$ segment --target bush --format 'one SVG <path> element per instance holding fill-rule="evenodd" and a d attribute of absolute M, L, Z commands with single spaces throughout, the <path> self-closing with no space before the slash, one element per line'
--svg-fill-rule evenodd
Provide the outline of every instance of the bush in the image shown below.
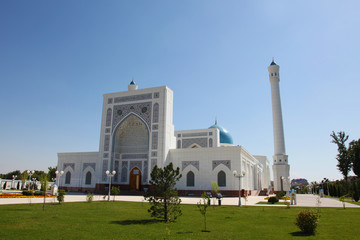
<path fill-rule="evenodd" d="M 276 197 L 271 197 L 268 199 L 268 203 L 274 204 L 280 200 Z"/>
<path fill-rule="evenodd" d="M 295 224 L 299 227 L 301 231 L 307 234 L 315 234 L 315 233 L 317 226 L 318 221 L 318 217 L 313 211 L 305 210 L 304 210 L 299 212 L 297 218 L 296 217 L 296 222 Z"/>
<path fill-rule="evenodd" d="M 282 191 L 280 191 L 276 193 L 276 197 L 279 199 L 280 199 L 286 195 L 286 192 Z"/>
<path fill-rule="evenodd" d="M 23 196 L 32 196 L 33 194 L 33 192 L 31 191 L 25 190 L 23 191 L 22 192 Z"/>
<path fill-rule="evenodd" d="M 94 194 L 89 192 L 87 195 L 87 202 L 91 203 L 93 200 L 93 198 Z"/>
<path fill-rule="evenodd" d="M 66 194 L 65 190 L 61 189 L 58 191 L 57 201 L 58 200 L 60 205 L 64 200 L 64 195 Z"/>
<path fill-rule="evenodd" d="M 120 187 L 115 187 L 114 185 L 111 189 L 110 194 L 113 195 L 119 195 L 120 193 Z"/>
<path fill-rule="evenodd" d="M 35 196 L 40 196 L 44 195 L 44 191 L 37 191 L 35 192 L 34 193 Z"/>

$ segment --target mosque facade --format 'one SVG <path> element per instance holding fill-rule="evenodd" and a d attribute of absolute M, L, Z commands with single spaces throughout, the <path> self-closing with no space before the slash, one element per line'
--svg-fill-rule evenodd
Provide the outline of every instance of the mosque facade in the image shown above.
<path fill-rule="evenodd" d="M 143 191 L 149 187 L 150 173 L 155 166 L 164 167 L 170 163 L 179 168 L 182 175 L 176 186 L 180 195 L 192 194 L 197 195 L 205 191 L 210 191 L 212 182 L 217 182 L 220 192 L 230 196 L 238 194 L 239 188 L 256 195 L 261 191 L 271 190 L 270 173 L 270 163 L 266 156 L 252 155 L 242 146 L 234 145 L 232 137 L 228 131 L 216 122 L 208 128 L 192 130 L 175 131 L 173 123 L 173 91 L 166 86 L 141 89 L 132 81 L 128 87 L 128 91 L 104 94 L 99 151 L 93 152 L 58 153 L 58 170 L 65 171 L 58 183 L 60 187 L 72 191 L 105 192 L 110 180 L 105 171 L 116 171 L 115 175 L 111 178 L 112 185 L 119 186 L 122 190 L 137 191 Z M 241 183 L 234 175 L 234 170 L 242 174 Z M 283 170 L 276 170 L 277 173 Z"/>

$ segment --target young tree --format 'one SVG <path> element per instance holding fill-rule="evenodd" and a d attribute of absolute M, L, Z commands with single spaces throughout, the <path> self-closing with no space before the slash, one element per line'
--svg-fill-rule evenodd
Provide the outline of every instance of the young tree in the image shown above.
<path fill-rule="evenodd" d="M 206 216 L 208 204 L 207 202 L 209 201 L 209 195 L 208 197 L 205 191 L 201 196 L 203 198 L 197 203 L 197 207 L 199 208 L 200 213 L 204 216 L 204 220 L 205 230 L 202 232 L 208 232 L 206 228 Z"/>
<path fill-rule="evenodd" d="M 180 203 L 181 201 L 177 194 L 177 190 L 175 187 L 176 182 L 181 178 L 180 170 L 178 166 L 175 170 L 172 163 L 163 168 L 154 167 L 151 173 L 151 178 L 150 183 L 152 186 L 153 190 L 148 192 L 144 198 L 152 205 L 147 212 L 150 212 L 152 217 L 160 218 L 167 222 L 174 221 L 177 217 L 181 215 Z"/>
<path fill-rule="evenodd" d="M 44 195 L 43 210 L 45 210 L 46 197 L 48 182 L 48 178 L 47 174 L 43 174 L 42 176 L 41 174 L 41 183 Z"/>
<path fill-rule="evenodd" d="M 334 130 L 330 136 L 334 139 L 331 142 L 336 144 L 338 148 L 338 152 L 337 157 L 338 162 L 337 166 L 339 170 L 343 175 L 346 181 L 347 181 L 348 174 L 351 169 L 352 166 L 351 161 L 349 157 L 348 150 L 345 144 L 346 141 L 348 140 L 349 136 L 345 134 L 346 133 L 341 131 L 337 133 L 338 134 L 335 134 Z"/>
<path fill-rule="evenodd" d="M 356 140 L 358 141 L 354 140 L 349 144 L 349 156 L 350 160 L 352 163 L 352 168 L 353 172 L 357 175 L 358 179 L 360 176 L 360 139 Z"/>

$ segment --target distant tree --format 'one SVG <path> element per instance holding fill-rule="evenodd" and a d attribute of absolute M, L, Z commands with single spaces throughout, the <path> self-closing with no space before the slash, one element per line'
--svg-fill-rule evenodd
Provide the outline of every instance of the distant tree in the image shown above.
<path fill-rule="evenodd" d="M 345 144 L 346 141 L 348 140 L 349 136 L 345 134 L 346 133 L 341 131 L 337 133 L 338 134 L 335 134 L 334 130 L 330 136 L 333 138 L 332 143 L 334 143 L 337 145 L 338 149 L 337 159 L 338 161 L 337 167 L 344 177 L 347 182 L 348 175 L 350 170 L 352 166 L 351 161 L 349 157 L 348 150 Z"/>
<path fill-rule="evenodd" d="M 25 188 L 25 184 L 28 179 L 28 174 L 26 170 L 20 175 L 20 178 L 22 182 L 22 188 L 24 189 Z"/>
<path fill-rule="evenodd" d="M 2 178 L 5 179 L 12 179 L 12 176 L 15 175 L 16 175 L 18 179 L 20 178 L 21 174 L 20 170 L 14 170 L 16 171 L 12 171 L 5 174 L 2 174 Z"/>
<path fill-rule="evenodd" d="M 352 163 L 352 168 L 353 172 L 357 175 L 358 179 L 360 176 L 360 139 L 356 140 L 358 141 L 354 140 L 349 144 L 349 156 L 350 160 Z"/>
<path fill-rule="evenodd" d="M 151 173 L 151 177 L 150 184 L 152 185 L 153 189 L 146 194 L 145 199 L 149 202 L 151 206 L 147 212 L 150 212 L 152 217 L 161 218 L 166 222 L 175 221 L 177 217 L 181 215 L 180 203 L 181 201 L 177 194 L 177 190 L 175 187 L 176 182 L 181 178 L 180 170 L 178 166 L 175 170 L 172 163 L 163 168 L 154 167 Z"/>
<path fill-rule="evenodd" d="M 57 169 L 57 165 L 56 167 L 52 168 L 54 167 L 48 167 L 48 175 L 47 173 L 48 177 L 48 180 L 51 181 L 52 181 L 53 177 L 55 180 L 56 176 L 56 173 L 55 173 Z"/>

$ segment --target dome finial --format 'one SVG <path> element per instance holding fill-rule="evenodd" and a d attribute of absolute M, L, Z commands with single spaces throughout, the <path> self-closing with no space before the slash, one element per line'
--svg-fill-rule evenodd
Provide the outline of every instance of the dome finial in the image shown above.
<path fill-rule="evenodd" d="M 274 56 L 272 59 L 271 65 L 270 63 L 270 66 L 275 65 L 277 65 L 274 60 Z"/>
<path fill-rule="evenodd" d="M 215 125 L 217 125 L 217 117 L 215 117 Z"/>
<path fill-rule="evenodd" d="M 132 80 L 130 84 L 131 85 L 136 85 L 134 81 L 134 78 L 132 76 Z"/>

